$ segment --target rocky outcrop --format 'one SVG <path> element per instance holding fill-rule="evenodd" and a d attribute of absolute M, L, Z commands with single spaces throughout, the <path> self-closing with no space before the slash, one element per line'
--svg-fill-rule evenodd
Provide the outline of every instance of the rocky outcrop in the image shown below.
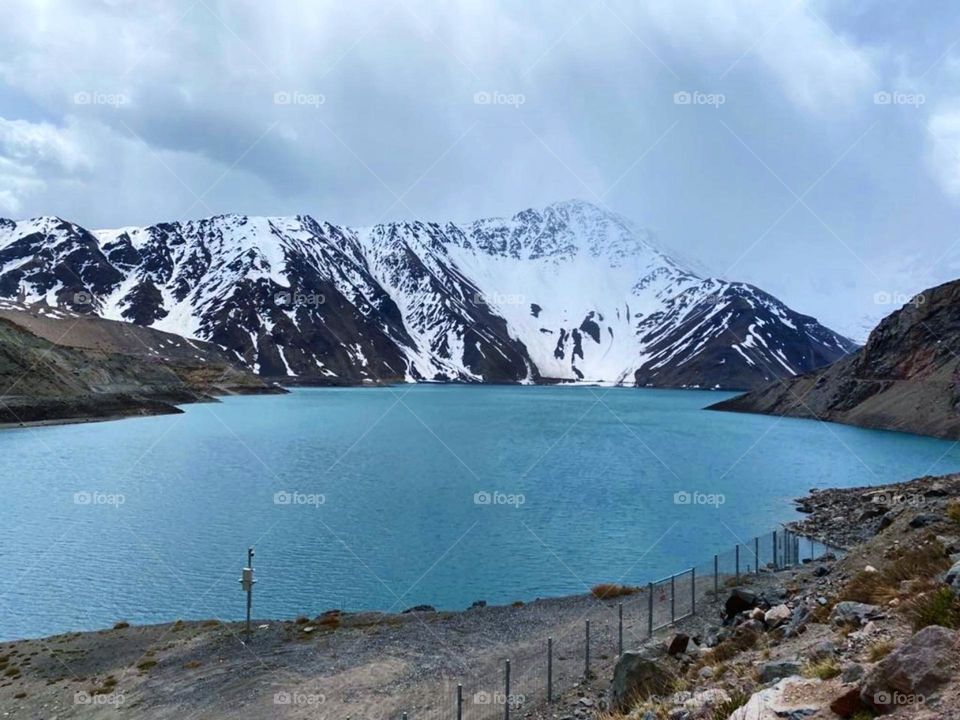
<path fill-rule="evenodd" d="M 32 308 L 7 306 L 0 308 L 0 386 L 5 390 L 0 398 L 0 426 L 180 412 L 175 405 L 210 400 L 216 395 L 284 392 L 238 366 L 232 358 L 216 346 L 149 329 L 48 308 Z"/>
<path fill-rule="evenodd" d="M 714 405 L 711 409 L 813 418 L 867 427 L 902 431 L 954 439 L 960 438 L 960 383 L 960 281 L 953 281 L 925 291 L 883 320 L 871 334 L 866 345 L 857 352 L 823 369 L 773 384 Z"/>
<path fill-rule="evenodd" d="M 863 702 L 882 712 L 888 711 L 895 706 L 922 703 L 927 696 L 950 679 L 958 658 L 958 635 L 956 631 L 937 626 L 929 626 L 919 631 L 876 666 L 867 677 L 861 690 L 860 696 Z"/>

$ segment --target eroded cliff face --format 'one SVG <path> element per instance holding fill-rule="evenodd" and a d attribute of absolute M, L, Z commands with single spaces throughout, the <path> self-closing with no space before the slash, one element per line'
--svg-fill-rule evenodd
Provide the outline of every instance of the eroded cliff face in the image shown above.
<path fill-rule="evenodd" d="M 792 379 L 782 380 L 715 405 L 711 409 L 813 418 L 867 427 L 902 431 L 955 439 L 960 438 L 960 387 L 957 382 L 960 369 L 960 281 L 954 281 L 924 291 L 882 321 L 871 334 L 865 346 L 856 353 L 825 368 Z"/>
<path fill-rule="evenodd" d="M 145 328 L 49 308 L 31 308 L 6 303 L 0 304 L 0 425 L 171 413 L 178 412 L 174 404 L 211 400 L 214 395 L 233 393 L 267 393 L 280 391 L 238 365 L 227 353 L 212 345 Z"/>

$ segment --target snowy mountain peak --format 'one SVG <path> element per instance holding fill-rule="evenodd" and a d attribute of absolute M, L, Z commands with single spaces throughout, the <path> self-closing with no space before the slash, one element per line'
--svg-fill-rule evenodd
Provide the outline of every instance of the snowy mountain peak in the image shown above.
<path fill-rule="evenodd" d="M 742 388 L 823 365 L 853 349 L 853 344 L 752 286 L 699 277 L 657 248 L 654 236 L 614 213 L 578 199 L 466 224 L 414 221 L 353 228 L 318 221 L 311 216 L 263 217 L 229 214 L 188 221 L 92 232 L 57 218 L 0 222 L 0 297 L 42 302 L 215 342 L 229 348 L 261 374 L 334 382 L 392 379 L 530 382 L 547 379 L 644 384 Z"/>

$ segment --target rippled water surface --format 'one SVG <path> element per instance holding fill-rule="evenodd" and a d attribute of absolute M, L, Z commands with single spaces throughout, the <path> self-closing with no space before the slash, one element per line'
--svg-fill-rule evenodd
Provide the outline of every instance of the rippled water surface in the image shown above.
<path fill-rule="evenodd" d="M 186 406 L 184 415 L 0 432 L 3 493 L 0 520 L 0 637 L 8 638 L 106 626 L 120 619 L 138 623 L 184 618 L 242 618 L 245 602 L 237 581 L 248 545 L 256 545 L 255 615 L 266 618 L 311 614 L 330 608 L 398 610 L 421 603 L 455 610 L 481 598 L 493 603 L 583 591 L 600 581 L 645 582 L 706 559 L 795 516 L 790 500 L 813 487 L 866 485 L 955 470 L 960 464 L 960 446 L 933 439 L 796 420 L 703 411 L 724 393 L 590 388 L 417 386 L 369 389 L 302 389 L 285 396 L 228 398 L 219 404 Z M 712 495 L 723 504 L 696 504 Z"/>

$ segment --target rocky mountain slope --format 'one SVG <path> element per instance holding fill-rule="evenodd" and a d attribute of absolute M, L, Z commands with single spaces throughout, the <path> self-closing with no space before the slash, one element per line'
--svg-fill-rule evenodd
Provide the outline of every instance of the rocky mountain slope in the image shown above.
<path fill-rule="evenodd" d="M 262 393 L 281 392 L 240 366 L 222 350 L 208 343 L 190 340 L 155 330 L 46 307 L 27 307 L 0 300 L 0 425 L 158 414 L 179 412 L 173 404 L 211 400 L 213 395 L 233 393 Z"/>
<path fill-rule="evenodd" d="M 468 224 L 392 223 L 356 229 L 319 222 L 308 216 L 263 218 L 234 215 L 120 230 L 90 231 L 58 218 L 0 222 L 0 297 L 37 301 L 217 343 L 232 351 L 258 374 L 310 382 L 411 381 L 530 382 L 561 380 L 664 386 L 747 388 L 822 366 L 854 350 L 856 345 L 752 286 L 701 277 L 656 248 L 653 238 L 621 217 L 577 200 L 521 212 L 509 219 L 485 219 Z"/>
<path fill-rule="evenodd" d="M 960 438 L 960 386 L 960 281 L 953 281 L 925 291 L 883 320 L 871 334 L 865 346 L 857 352 L 824 369 L 779 382 L 714 405 L 712 409 L 773 414 L 826 420 L 868 427 L 902 431 L 956 439 Z"/>

